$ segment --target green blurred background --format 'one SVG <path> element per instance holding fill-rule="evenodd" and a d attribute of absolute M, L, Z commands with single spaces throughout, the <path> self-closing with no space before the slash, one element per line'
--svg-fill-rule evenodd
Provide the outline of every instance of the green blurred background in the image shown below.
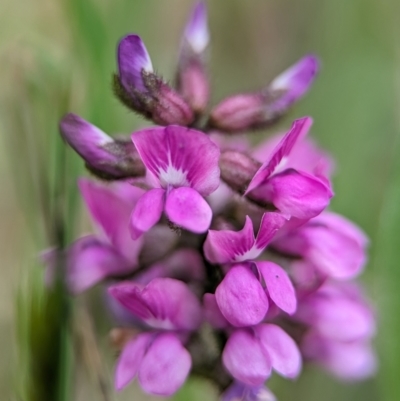
<path fill-rule="evenodd" d="M 375 379 L 355 384 L 338 383 L 316 368 L 307 368 L 301 378 L 294 383 L 274 378 L 270 386 L 281 401 L 381 401 L 400 401 L 400 210 L 400 139 L 398 118 L 400 82 L 399 32 L 400 14 L 397 0 L 252 0 L 208 1 L 212 43 L 210 65 L 214 103 L 228 94 L 255 89 L 263 85 L 306 53 L 316 53 L 322 59 L 322 70 L 312 90 L 279 126 L 287 129 L 292 119 L 310 114 L 315 120 L 312 132 L 317 141 L 333 155 L 337 164 L 334 186 L 336 195 L 331 208 L 352 219 L 366 231 L 371 240 L 369 266 L 362 278 L 376 306 L 379 330 L 376 344 L 379 354 L 380 371 Z M 166 78 L 173 79 L 180 36 L 192 3 L 188 0 L 3 0 L 0 4 L 0 119 L 0 153 L 1 179 L 0 212 L 2 227 L 0 234 L 1 275 L 0 286 L 0 400 L 23 399 L 24 388 L 36 367 L 34 356 L 28 357 L 31 334 L 52 324 L 43 314 L 42 321 L 31 322 L 31 312 L 44 306 L 40 276 L 42 271 L 36 255 L 55 241 L 66 243 L 86 226 L 86 220 L 80 216 L 75 183 L 76 176 L 84 171 L 81 163 L 70 150 L 66 152 L 58 136 L 57 122 L 66 111 L 77 113 L 109 133 L 129 132 L 147 124 L 118 103 L 111 91 L 111 76 L 115 69 L 115 47 L 119 38 L 129 32 L 139 33 L 145 42 L 157 70 Z M 73 375 L 64 387 L 70 390 L 69 400 L 131 400 L 142 399 L 134 385 L 119 395 L 112 394 L 108 399 L 102 388 L 110 385 L 113 355 L 107 344 L 106 329 L 96 336 L 106 363 L 100 369 L 96 350 L 89 357 L 86 365 L 75 356 Z M 205 383 L 192 382 L 176 398 L 180 400 L 212 400 L 212 392 Z M 52 344 L 52 334 L 40 352 L 57 353 L 52 347 L 66 347 L 61 333 L 59 345 Z M 67 229 L 61 235 L 58 230 L 59 225 Z M 40 298 L 38 305 L 31 301 Z"/>

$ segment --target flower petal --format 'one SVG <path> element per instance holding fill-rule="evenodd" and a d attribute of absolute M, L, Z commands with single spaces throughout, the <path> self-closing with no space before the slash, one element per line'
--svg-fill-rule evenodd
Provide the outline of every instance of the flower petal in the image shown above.
<path fill-rule="evenodd" d="M 292 315 L 296 311 L 297 301 L 295 290 L 289 277 L 283 269 L 275 263 L 267 261 L 257 261 L 256 264 L 265 281 L 269 296 L 279 308 Z"/>
<path fill-rule="evenodd" d="M 115 387 L 118 391 L 123 389 L 127 385 L 136 377 L 145 354 L 154 334 L 150 333 L 143 333 L 128 342 L 125 346 L 117 362 L 115 373 Z"/>
<path fill-rule="evenodd" d="M 133 239 L 136 239 L 142 235 L 142 233 L 146 232 L 158 222 L 161 217 L 164 207 L 165 190 L 158 188 L 156 189 L 152 189 L 147 192 L 141 197 L 139 199 L 132 213 L 129 226 L 131 235 Z"/>
<path fill-rule="evenodd" d="M 270 390 L 263 385 L 259 386 L 248 386 L 236 381 L 235 382 L 228 387 L 228 388 L 222 395 L 221 401 L 277 401 L 276 397 L 272 393 Z"/>
<path fill-rule="evenodd" d="M 219 308 L 214 294 L 206 293 L 203 297 L 204 316 L 206 321 L 211 324 L 214 328 L 221 329 L 229 326 L 229 324 L 222 314 Z"/>
<path fill-rule="evenodd" d="M 204 1 L 198 1 L 192 11 L 191 15 L 187 24 L 185 28 L 184 35 L 184 39 L 191 47 L 192 51 L 198 54 L 202 53 L 208 45 L 209 41 L 209 32 L 207 22 L 207 12 L 206 5 Z"/>
<path fill-rule="evenodd" d="M 307 133 L 313 121 L 310 117 L 306 117 L 294 121 L 290 130 L 278 144 L 269 158 L 259 169 L 251 181 L 245 193 L 247 194 L 262 184 L 267 179 L 284 165 L 288 156 L 298 140 L 304 137 Z"/>
<path fill-rule="evenodd" d="M 255 329 L 256 334 L 259 336 L 260 342 L 265 352 L 267 352 L 271 360 L 272 368 L 282 375 L 289 378 L 294 378 L 298 376 L 301 370 L 302 363 L 300 352 L 294 340 L 280 327 L 272 324 L 260 324 Z"/>
<path fill-rule="evenodd" d="M 204 198 L 194 189 L 186 187 L 174 188 L 168 193 L 165 205 L 165 212 L 171 222 L 190 231 L 197 233 L 202 233 L 207 231 L 211 223 L 212 217 L 212 210 Z"/>
<path fill-rule="evenodd" d="M 139 253 L 143 244 L 143 240 L 132 240 L 129 234 L 129 220 L 132 209 L 144 190 L 134 187 L 126 183 L 120 183 L 116 185 L 106 185 L 87 179 L 81 178 L 78 183 L 81 193 L 95 225 L 100 227 L 103 232 L 114 246 L 129 262 L 134 267 L 137 265 Z"/>
<path fill-rule="evenodd" d="M 175 334 L 168 333 L 158 335 L 149 348 L 141 364 L 138 376 L 139 382 L 144 391 L 151 394 L 166 396 L 172 395 L 182 386 L 186 379 L 191 368 L 191 357 L 189 353 L 183 346 Z"/>
<path fill-rule="evenodd" d="M 222 314 L 233 326 L 242 327 L 258 324 L 264 317 L 268 309 L 268 299 L 259 281 L 251 270 L 249 266 L 243 265 L 237 265 L 230 269 L 222 281 L 217 288 L 215 294 L 217 302 Z"/>
<path fill-rule="evenodd" d="M 107 277 L 113 275 L 125 274 L 133 270 L 113 247 L 104 243 L 93 236 L 87 236 L 78 240 L 68 249 L 67 260 L 67 281 L 69 289 L 74 293 L 80 293 L 93 286 Z"/>
<path fill-rule="evenodd" d="M 253 386 L 261 385 L 269 376 L 271 372 L 271 361 L 258 340 L 251 330 L 247 329 L 240 329 L 233 332 L 230 336 L 226 344 L 222 354 L 222 358 L 224 365 L 231 375 L 237 380 L 248 385 Z"/>
<path fill-rule="evenodd" d="M 314 80 L 319 70 L 319 60 L 313 55 L 309 55 L 304 57 L 273 80 L 268 87 L 268 90 L 272 92 L 283 92 L 279 97 L 269 105 L 269 109 L 278 113 L 287 109 L 307 92 Z"/>
<path fill-rule="evenodd" d="M 255 241 L 255 245 L 257 249 L 263 250 L 269 243 L 274 237 L 278 230 L 283 227 L 288 220 L 288 216 L 286 216 L 280 213 L 270 212 L 264 214 L 261 221 L 259 230 Z"/>
<path fill-rule="evenodd" d="M 223 230 L 209 230 L 204 246 L 204 252 L 208 262 L 221 264 L 236 261 L 249 259 L 257 257 L 261 251 L 255 250 L 254 255 L 250 254 L 255 242 L 252 220 L 247 215 L 243 229 L 239 231 Z"/>
<path fill-rule="evenodd" d="M 143 320 L 145 323 L 154 328 L 170 330 L 193 330 L 197 328 L 201 322 L 202 317 L 201 306 L 199 301 L 186 285 L 181 281 L 169 278 L 155 278 L 147 286 L 132 282 L 126 282 L 115 285 L 109 288 L 109 293 L 134 314 Z"/>
<path fill-rule="evenodd" d="M 292 169 L 288 169 L 281 173 L 273 176 L 269 179 L 266 185 L 259 189 L 261 195 L 261 188 L 263 194 L 262 198 L 273 203 L 282 213 L 288 214 L 299 219 L 309 219 L 318 215 L 327 207 L 333 194 L 332 190 L 324 183 L 317 178 L 304 172 L 299 172 Z"/>
<path fill-rule="evenodd" d="M 125 89 L 130 93 L 134 89 L 141 91 L 146 91 L 142 76 L 143 72 L 152 72 L 153 69 L 150 57 L 144 44 L 138 35 L 130 34 L 120 40 L 117 53 L 119 74 L 121 82 Z"/>
<path fill-rule="evenodd" d="M 132 139 L 147 169 L 160 180 L 161 185 L 165 187 L 169 185 L 175 187 L 188 186 L 198 191 L 201 195 L 206 196 L 216 190 L 219 184 L 219 178 L 220 174 L 218 163 L 220 152 L 218 146 L 211 141 L 206 134 L 199 131 L 179 126 L 173 126 L 164 127 L 158 127 L 142 130 L 132 134 Z"/>

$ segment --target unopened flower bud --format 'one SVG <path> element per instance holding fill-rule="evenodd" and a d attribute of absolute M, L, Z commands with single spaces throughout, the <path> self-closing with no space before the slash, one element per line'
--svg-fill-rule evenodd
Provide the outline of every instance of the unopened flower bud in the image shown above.
<path fill-rule="evenodd" d="M 142 176 L 145 174 L 145 168 L 134 145 L 129 138 L 115 140 L 96 127 L 86 121 L 77 115 L 71 113 L 64 116 L 60 123 L 60 127 L 61 135 L 76 152 L 85 160 L 87 168 L 96 175 L 104 179 L 118 179 Z"/>
<path fill-rule="evenodd" d="M 178 90 L 190 105 L 193 111 L 197 114 L 201 114 L 206 108 L 209 97 L 209 83 L 204 64 L 204 57 L 209 41 L 209 33 L 207 23 L 207 16 L 205 3 L 201 0 L 195 6 L 186 26 L 182 40 L 177 77 L 177 82 Z"/>
<path fill-rule="evenodd" d="M 176 124 L 185 126 L 190 124 L 194 118 L 193 112 L 190 107 L 182 97 L 168 85 L 159 76 L 154 73 L 150 57 L 144 44 L 138 35 L 128 35 L 121 40 L 118 47 L 118 64 L 119 74 L 115 74 L 113 84 L 115 93 L 124 105 L 133 110 L 152 120 L 157 124 L 164 125 Z"/>
<path fill-rule="evenodd" d="M 250 93 L 231 96 L 221 102 L 211 111 L 209 123 L 210 126 L 226 132 L 234 132 L 241 131 L 261 125 L 264 119 L 264 97 L 259 93 Z"/>
<path fill-rule="evenodd" d="M 251 180 L 262 164 L 247 155 L 238 151 L 228 150 L 221 153 L 219 164 L 221 175 L 221 179 L 226 183 L 234 190 L 242 194 L 244 194 Z"/>
<path fill-rule="evenodd" d="M 318 71 L 319 62 L 317 58 L 311 55 L 305 57 L 273 80 L 266 88 L 261 91 L 252 93 L 235 95 L 227 98 L 220 103 L 211 111 L 209 123 L 210 126 L 226 132 L 238 132 L 250 129 L 262 128 L 271 125 L 284 115 L 292 105 L 304 95 L 308 90 L 313 82 Z"/>

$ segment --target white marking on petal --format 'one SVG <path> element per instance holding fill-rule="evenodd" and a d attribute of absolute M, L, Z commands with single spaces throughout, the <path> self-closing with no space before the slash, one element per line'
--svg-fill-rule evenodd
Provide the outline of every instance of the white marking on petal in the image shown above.
<path fill-rule="evenodd" d="M 271 175 L 276 174 L 282 171 L 288 162 L 288 156 L 284 156 L 277 165 L 271 173 L 270 176 L 273 176 Z"/>
<path fill-rule="evenodd" d="M 187 172 L 182 170 L 178 170 L 173 166 L 169 164 L 166 170 L 160 169 L 159 172 L 159 179 L 161 183 L 164 188 L 170 185 L 174 187 L 181 187 L 185 186 L 190 187 L 189 183 L 187 179 Z"/>
<path fill-rule="evenodd" d="M 240 262 L 252 260 L 256 259 L 261 253 L 263 250 L 264 249 L 260 249 L 255 246 L 254 246 L 244 253 L 235 257 L 235 262 Z"/>

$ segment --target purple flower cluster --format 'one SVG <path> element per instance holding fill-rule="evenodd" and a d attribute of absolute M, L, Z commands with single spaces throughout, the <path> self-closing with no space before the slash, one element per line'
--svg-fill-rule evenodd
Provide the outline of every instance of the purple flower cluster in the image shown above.
<path fill-rule="evenodd" d="M 180 388 L 190 373 L 208 377 L 224 390 L 221 400 L 275 400 L 274 396 L 263 385 L 273 371 L 292 380 L 299 376 L 304 361 L 315 361 L 342 379 L 362 379 L 374 373 L 375 359 L 371 344 L 375 328 L 374 315 L 359 287 L 352 281 L 362 270 L 366 261 L 367 239 L 361 230 L 345 218 L 326 210 L 333 194 L 330 179 L 334 162 L 306 136 L 313 122 L 309 116 L 295 120 L 287 133 L 271 137 L 254 148 L 238 134 L 273 125 L 309 89 L 318 71 L 318 60 L 313 56 L 306 56 L 258 92 L 235 95 L 225 99 L 206 113 L 210 90 L 205 63 L 209 37 L 205 4 L 200 1 L 195 7 L 184 32 L 180 50 L 176 84 L 173 88 L 154 72 L 148 52 L 139 36 L 129 34 L 120 41 L 117 52 L 118 72 L 114 78 L 115 93 L 123 104 L 157 124 L 133 133 L 131 137 L 113 138 L 76 115 L 65 115 L 60 124 L 62 136 L 84 160 L 89 170 L 102 181 L 82 178 L 79 187 L 97 233 L 78 239 L 66 253 L 67 283 L 72 293 L 79 293 L 100 282 L 106 283 L 110 306 L 119 320 L 122 349 L 115 369 L 115 386 L 119 391 L 136 378 L 146 393 L 169 396 Z M 54 272 L 54 251 L 46 254 L 49 280 Z"/>

